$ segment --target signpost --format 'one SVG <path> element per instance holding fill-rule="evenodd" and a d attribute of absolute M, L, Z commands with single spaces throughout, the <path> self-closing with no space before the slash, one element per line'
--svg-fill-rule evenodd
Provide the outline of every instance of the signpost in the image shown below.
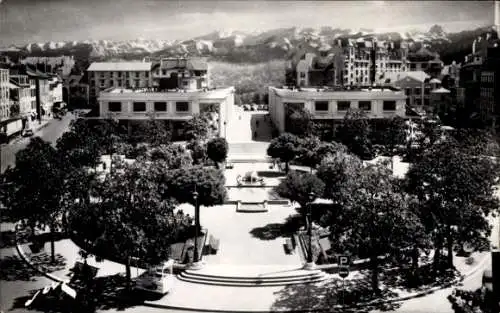
<path fill-rule="evenodd" d="M 339 270 L 338 274 L 342 279 L 343 283 L 342 284 L 342 305 L 344 305 L 344 301 L 345 283 L 345 279 L 349 274 L 349 268 L 351 260 L 349 255 L 340 255 L 338 258 Z"/>

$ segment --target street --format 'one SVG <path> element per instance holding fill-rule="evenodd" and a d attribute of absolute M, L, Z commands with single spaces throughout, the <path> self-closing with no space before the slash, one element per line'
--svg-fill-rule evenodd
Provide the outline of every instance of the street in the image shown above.
<path fill-rule="evenodd" d="M 55 144 L 56 140 L 67 130 L 70 123 L 74 116 L 73 114 L 69 113 L 60 120 L 56 119 L 51 120 L 48 125 L 36 132 L 33 136 L 39 136 L 44 140 Z M 15 154 L 26 147 L 31 137 L 19 137 L 14 139 L 8 144 L 4 144 L 0 146 L 0 161 L 1 165 L 0 170 L 3 173 L 8 166 L 15 166 Z"/>

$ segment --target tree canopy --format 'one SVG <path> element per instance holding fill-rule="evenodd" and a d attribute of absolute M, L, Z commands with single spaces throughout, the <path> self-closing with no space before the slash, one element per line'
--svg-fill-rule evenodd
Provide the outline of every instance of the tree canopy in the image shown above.
<path fill-rule="evenodd" d="M 282 197 L 286 198 L 299 204 L 303 210 L 306 206 L 310 201 L 310 194 L 311 192 L 317 197 L 322 195 L 324 191 L 325 185 L 319 178 L 312 174 L 308 173 L 300 173 L 295 171 L 291 171 L 280 183 L 275 189 L 275 192 Z"/>
<path fill-rule="evenodd" d="M 367 160 L 373 159 L 374 155 L 373 147 L 370 138 L 370 126 L 366 117 L 362 111 L 349 111 L 345 116 L 342 126 L 339 128 L 337 136 L 340 142 L 347 146 L 352 153 L 358 156 L 362 159 Z"/>
<path fill-rule="evenodd" d="M 186 140 L 190 141 L 193 140 L 205 140 L 209 136 L 210 132 L 210 127 L 208 118 L 205 114 L 199 115 L 201 114 L 196 114 L 190 119 L 185 123 L 185 132 Z"/>
<path fill-rule="evenodd" d="M 289 133 L 284 133 L 272 140 L 267 150 L 267 153 L 270 157 L 278 159 L 286 164 L 286 170 L 288 173 L 289 166 L 289 162 L 296 158 L 300 151 L 300 146 L 301 142 L 299 137 Z"/>
<path fill-rule="evenodd" d="M 224 161 L 227 157 L 229 147 L 227 142 L 225 138 L 219 137 L 212 139 L 207 143 L 207 156 L 213 161 L 217 164 Z"/>

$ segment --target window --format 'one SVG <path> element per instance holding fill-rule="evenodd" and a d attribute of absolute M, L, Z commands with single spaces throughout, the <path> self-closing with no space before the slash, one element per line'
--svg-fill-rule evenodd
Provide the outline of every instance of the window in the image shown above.
<path fill-rule="evenodd" d="M 350 101 L 338 101 L 337 104 L 337 110 L 340 111 L 346 111 L 350 109 Z"/>
<path fill-rule="evenodd" d="M 129 78 L 130 74 L 129 76 L 129 72 L 126 72 L 125 75 L 126 78 Z"/>
<path fill-rule="evenodd" d="M 154 102 L 154 110 L 158 112 L 166 112 L 167 110 L 167 103 L 165 102 Z"/>
<path fill-rule="evenodd" d="M 300 72 L 300 78 L 305 78 L 306 77 L 306 73 L 304 72 Z"/>
<path fill-rule="evenodd" d="M 101 87 L 105 87 L 105 80 L 103 79 L 100 80 L 100 85 Z"/>
<path fill-rule="evenodd" d="M 187 80 L 183 81 L 183 86 L 188 86 L 189 85 L 189 81 L 185 81 Z"/>
<path fill-rule="evenodd" d="M 140 81 L 141 80 L 137 79 L 135 81 L 135 87 L 142 87 L 140 85 Z"/>
<path fill-rule="evenodd" d="M 429 106 L 430 102 L 428 98 L 425 98 L 424 101 L 424 106 Z"/>
<path fill-rule="evenodd" d="M 162 71 L 162 75 L 165 75 L 163 76 L 167 75 L 167 73 L 166 69 L 163 69 Z"/>
<path fill-rule="evenodd" d="M 412 94 L 412 89 L 410 88 L 405 88 L 405 95 L 407 95 L 407 96 Z"/>
<path fill-rule="evenodd" d="M 424 94 L 427 95 L 431 94 L 430 93 L 430 88 L 428 87 L 427 86 L 424 90 Z"/>
<path fill-rule="evenodd" d="M 189 109 L 189 102 L 176 102 L 176 111 L 179 112 L 187 112 Z"/>
<path fill-rule="evenodd" d="M 329 107 L 329 105 L 328 101 L 316 101 L 315 104 L 315 111 L 328 111 Z"/>
<path fill-rule="evenodd" d="M 392 101 L 393 100 L 389 101 L 383 101 L 383 110 L 386 111 L 395 111 L 396 109 L 396 101 Z"/>
<path fill-rule="evenodd" d="M 118 77 L 121 78 L 122 76 L 122 72 L 116 72 L 118 73 Z"/>
<path fill-rule="evenodd" d="M 115 82 L 111 79 L 109 82 L 109 86 L 112 87 L 113 87 L 114 83 Z"/>
<path fill-rule="evenodd" d="M 359 109 L 365 111 L 371 111 L 371 101 L 359 101 Z"/>
<path fill-rule="evenodd" d="M 139 72 L 135 72 L 135 77 L 138 78 L 139 78 Z"/>
<path fill-rule="evenodd" d="M 145 78 L 149 78 L 149 74 L 146 70 L 145 74 Z"/>
<path fill-rule="evenodd" d="M 120 80 L 117 81 L 118 87 L 121 87 L 122 85 L 122 81 Z"/>
<path fill-rule="evenodd" d="M 133 105 L 133 111 L 136 112 L 145 112 L 146 110 L 146 103 L 144 102 L 134 102 Z"/>
<path fill-rule="evenodd" d="M 108 105 L 108 110 L 111 112 L 121 112 L 121 102 L 109 102 Z"/>
<path fill-rule="evenodd" d="M 417 87 L 413 90 L 415 91 L 415 95 L 420 96 L 422 91 L 421 92 L 421 87 Z"/>

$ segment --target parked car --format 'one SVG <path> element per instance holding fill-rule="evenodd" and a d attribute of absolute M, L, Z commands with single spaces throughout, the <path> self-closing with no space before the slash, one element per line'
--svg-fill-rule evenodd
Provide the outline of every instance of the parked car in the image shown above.
<path fill-rule="evenodd" d="M 244 111 L 249 111 L 250 110 L 250 106 L 248 105 L 244 105 L 243 107 Z"/>
<path fill-rule="evenodd" d="M 251 110 L 253 111 L 257 111 L 258 110 L 258 106 L 255 104 L 251 106 Z"/>
<path fill-rule="evenodd" d="M 29 128 L 31 129 L 25 129 L 22 134 L 25 137 L 33 136 L 34 134 L 33 129 Z"/>

